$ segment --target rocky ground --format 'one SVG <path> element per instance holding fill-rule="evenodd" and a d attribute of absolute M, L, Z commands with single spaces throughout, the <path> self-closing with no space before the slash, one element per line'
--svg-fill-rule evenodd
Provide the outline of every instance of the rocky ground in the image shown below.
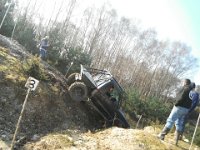
<path fill-rule="evenodd" d="M 166 149 L 183 150 L 189 148 L 189 144 L 181 141 L 178 147 L 173 144 L 173 137 L 170 133 L 165 142 L 158 140 L 156 136 L 159 132 L 159 130 L 152 127 L 145 128 L 144 130 L 132 129 L 125 129 L 114 127 L 107 129 L 104 128 L 102 118 L 86 103 L 78 103 L 70 100 L 67 90 L 66 78 L 59 72 L 50 66 L 45 62 L 41 61 L 40 63 L 42 66 L 45 76 L 49 80 L 41 80 L 36 90 L 36 91 L 30 93 L 17 136 L 15 149 L 32 150 L 41 150 L 45 149 L 52 150 L 58 149 L 83 150 L 91 149 L 94 150 L 129 150 L 159 149 L 157 150 Z M 22 105 L 26 95 L 27 90 L 24 85 L 29 76 L 26 70 L 29 63 L 28 59 L 33 59 L 31 55 L 25 51 L 23 47 L 16 42 L 0 35 L 0 150 L 5 150 L 9 149 L 20 113 L 22 108 Z M 194 148 L 199 149 L 194 146 Z"/>
<path fill-rule="evenodd" d="M 114 127 L 108 129 L 97 131 L 93 133 L 89 131 L 85 133 L 80 133 L 73 131 L 73 133 L 69 131 L 67 133 L 57 134 L 59 133 L 44 136 L 37 141 L 28 143 L 22 148 L 25 150 L 30 150 L 28 149 L 39 150 L 45 149 L 52 150 L 56 149 L 75 150 L 89 150 L 87 149 L 94 150 L 185 150 L 189 149 L 189 144 L 183 141 L 180 141 L 178 146 L 175 146 L 173 139 L 173 135 L 171 134 L 167 136 L 165 141 L 161 141 L 157 139 L 157 133 L 160 131 L 152 127 L 147 127 L 143 130 L 133 129 L 126 129 Z M 199 150 L 199 148 L 193 145 L 192 149 Z"/>

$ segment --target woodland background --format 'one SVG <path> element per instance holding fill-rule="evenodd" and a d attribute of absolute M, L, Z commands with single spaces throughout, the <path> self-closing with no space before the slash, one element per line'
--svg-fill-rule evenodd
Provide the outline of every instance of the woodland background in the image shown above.
<path fill-rule="evenodd" d="M 144 28 L 139 20 L 118 16 L 117 11 L 110 8 L 108 3 L 99 8 L 88 7 L 83 10 L 81 15 L 73 15 L 78 9 L 79 0 L 63 0 L 59 5 L 55 0 L 54 3 L 60 9 L 53 9 L 49 18 L 43 18 L 45 17 L 37 12 L 41 7 L 45 7 L 45 1 L 29 0 L 24 8 L 19 7 L 18 1 L 6 0 L 0 0 L 0 22 L 8 11 L 7 15 L 0 29 L 0 34 L 4 35 L 12 39 L 17 41 L 22 45 L 31 53 L 37 57 L 39 53 L 38 45 L 43 37 L 49 36 L 49 40 L 48 57 L 47 62 L 56 68 L 65 75 L 72 60 L 75 64 L 75 68 L 70 71 L 75 71 L 80 64 L 90 67 L 109 70 L 116 78 L 126 91 L 127 95 L 127 100 L 124 106 L 130 120 L 133 119 L 138 120 L 138 115 L 142 115 L 142 126 L 150 124 L 157 124 L 164 123 L 173 105 L 175 92 L 182 79 L 192 74 L 197 68 L 197 59 L 191 53 L 191 47 L 187 46 L 187 43 L 182 43 L 178 41 L 162 40 L 158 39 L 156 30 L 151 28 Z M 193 120 L 197 117 L 198 113 L 196 111 Z"/>

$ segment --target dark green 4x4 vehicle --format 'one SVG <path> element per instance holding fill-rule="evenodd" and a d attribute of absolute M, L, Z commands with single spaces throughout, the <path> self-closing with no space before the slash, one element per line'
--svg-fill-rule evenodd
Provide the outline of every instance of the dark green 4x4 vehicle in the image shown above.
<path fill-rule="evenodd" d="M 110 72 L 106 70 L 102 70 L 91 68 L 86 68 L 81 65 L 80 73 L 74 73 L 70 75 L 67 79 L 69 87 L 68 90 L 70 95 L 73 100 L 78 101 L 87 101 L 91 103 L 94 108 L 106 121 L 109 125 L 114 125 L 125 128 L 129 128 L 130 126 L 125 117 L 121 109 L 122 103 L 124 99 L 123 100 L 123 95 L 125 94 L 124 90 L 122 88 L 115 79 L 110 73 Z"/>

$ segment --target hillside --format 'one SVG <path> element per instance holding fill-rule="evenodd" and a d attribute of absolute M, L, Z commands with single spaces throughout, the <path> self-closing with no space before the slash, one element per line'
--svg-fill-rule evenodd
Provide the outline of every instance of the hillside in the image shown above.
<path fill-rule="evenodd" d="M 36 91 L 30 93 L 24 114 L 21 124 L 20 131 L 17 138 L 18 139 L 26 137 L 26 139 L 30 139 L 33 135 L 38 134 L 45 134 L 53 131 L 65 129 L 74 129 L 83 131 L 87 129 L 91 129 L 95 126 L 91 120 L 96 120 L 91 116 L 89 118 L 87 114 L 89 110 L 85 111 L 86 107 L 84 107 L 85 104 L 76 103 L 70 100 L 67 91 L 67 87 L 66 82 L 64 76 L 46 63 L 40 61 L 42 70 L 39 71 L 41 75 L 37 77 L 42 78 Z M 11 141 L 19 115 L 21 111 L 22 105 L 25 98 L 27 89 L 24 86 L 29 76 L 29 72 L 34 65 L 30 64 L 30 59 L 36 59 L 35 62 L 39 61 L 35 58 L 32 58 L 30 54 L 26 53 L 23 48 L 19 44 L 11 42 L 10 40 L 0 35 L 0 92 L 0 136 L 3 141 Z"/>
<path fill-rule="evenodd" d="M 190 144 L 181 141 L 178 147 L 174 145 L 171 139 L 173 139 L 173 134 L 170 134 L 164 143 L 155 137 L 159 133 L 159 129 L 151 127 L 147 127 L 143 130 L 135 129 L 125 129 L 114 127 L 107 129 L 103 128 L 103 121 L 87 103 L 78 103 L 70 100 L 67 90 L 66 78 L 59 72 L 51 66 L 28 53 L 23 47 L 16 42 L 0 35 L 0 114 L 0 150 L 9 149 L 10 144 L 15 130 L 15 126 L 17 122 L 27 90 L 24 86 L 28 77 L 31 75 L 40 80 L 39 86 L 36 91 L 32 92 L 29 96 L 18 134 L 17 139 L 16 149 L 22 149 L 27 150 L 34 149 L 40 150 L 47 149 L 51 150 L 58 149 L 75 149 L 79 150 L 94 149 L 98 149 L 102 150 L 107 149 L 111 150 L 144 149 L 173 149 L 175 150 L 188 149 Z M 39 65 L 40 69 L 35 66 Z"/>

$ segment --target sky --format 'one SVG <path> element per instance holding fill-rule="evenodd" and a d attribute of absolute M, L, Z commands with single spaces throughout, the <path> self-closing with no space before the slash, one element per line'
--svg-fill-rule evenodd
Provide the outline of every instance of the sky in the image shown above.
<path fill-rule="evenodd" d="M 166 39 L 184 42 L 185 43 L 192 48 L 192 54 L 199 59 L 199 66 L 200 64 L 200 41 L 199 43 L 200 35 L 200 27 L 199 29 L 200 21 L 200 10 L 199 8 L 200 4 L 200 0 L 80 0 L 79 5 L 81 7 L 86 7 L 90 6 L 95 7 L 100 7 L 106 2 L 110 3 L 110 6 L 116 10 L 119 16 L 124 16 L 128 18 L 137 19 L 141 20 L 142 24 L 143 25 L 148 28 L 150 27 L 154 28 L 157 32 L 160 39 Z M 38 0 L 41 4 L 44 2 L 48 2 L 49 6 L 45 3 L 46 10 L 42 11 L 48 15 L 52 13 L 51 11 L 56 3 L 52 0 L 44 1 L 46 0 Z M 200 85 L 200 68 L 190 77 L 192 81 Z M 19 0 L 19 2 L 25 4 L 29 0 Z M 58 3 L 62 1 L 63 0 L 57 0 Z"/>
<path fill-rule="evenodd" d="M 192 54 L 199 59 L 199 66 L 200 64 L 200 40 L 199 42 L 200 36 L 200 10 L 199 8 L 200 4 L 200 0 L 110 0 L 110 2 L 115 9 L 121 14 L 130 18 L 136 18 L 140 19 L 145 26 L 149 27 L 153 27 L 158 33 L 159 38 L 163 39 L 167 39 L 179 41 L 183 42 L 192 47 Z M 191 78 L 192 81 L 200 85 L 200 68 L 195 72 L 194 72 Z"/>

